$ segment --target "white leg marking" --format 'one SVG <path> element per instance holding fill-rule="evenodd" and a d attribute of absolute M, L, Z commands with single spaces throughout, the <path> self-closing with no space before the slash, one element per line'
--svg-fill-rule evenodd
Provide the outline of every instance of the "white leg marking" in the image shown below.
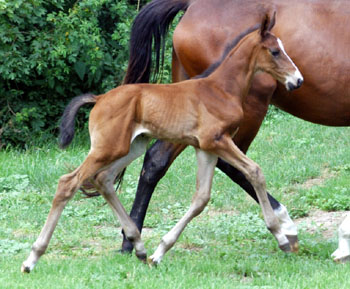
<path fill-rule="evenodd" d="M 290 217 L 286 208 L 284 205 L 280 204 L 280 207 L 274 210 L 275 213 L 280 222 L 281 228 L 284 235 L 297 235 L 297 228 L 296 226 Z"/>
<path fill-rule="evenodd" d="M 350 261 L 350 213 L 349 213 L 344 220 L 340 226 L 338 230 L 338 235 L 339 239 L 338 244 L 338 249 L 331 255 L 334 259 L 334 261 L 341 262 Z"/>

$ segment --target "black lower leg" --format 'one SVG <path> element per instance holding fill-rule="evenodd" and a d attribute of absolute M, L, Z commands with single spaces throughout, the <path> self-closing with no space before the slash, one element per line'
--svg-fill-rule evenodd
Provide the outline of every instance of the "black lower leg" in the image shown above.
<path fill-rule="evenodd" d="M 232 180 L 236 183 L 243 189 L 258 203 L 259 203 L 256 193 L 252 185 L 251 184 L 240 171 L 230 165 L 226 162 L 220 159 L 219 158 L 217 165 L 217 167 L 221 170 Z M 276 209 L 280 207 L 280 203 L 275 199 L 268 193 L 267 192 L 268 198 L 273 209 Z"/>
<path fill-rule="evenodd" d="M 172 149 L 174 145 L 161 141 L 157 141 L 146 153 L 144 160 L 143 167 L 141 172 L 137 190 L 135 199 L 129 216 L 132 218 L 140 232 L 142 231 L 143 224 L 150 200 L 156 186 L 159 181 L 165 174 L 170 165 L 176 156 L 176 150 Z M 132 242 L 128 241 L 123 232 L 122 252 L 128 253 L 132 252 L 133 248 Z"/>

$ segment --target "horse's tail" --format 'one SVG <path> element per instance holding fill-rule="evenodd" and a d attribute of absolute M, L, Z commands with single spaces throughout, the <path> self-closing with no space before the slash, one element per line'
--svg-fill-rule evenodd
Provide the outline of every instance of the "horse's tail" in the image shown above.
<path fill-rule="evenodd" d="M 75 118 L 77 113 L 81 106 L 90 103 L 96 103 L 96 96 L 92 94 L 83 94 L 85 95 L 78 96 L 72 99 L 65 109 L 61 119 L 60 127 L 59 128 L 60 132 L 59 137 L 59 144 L 62 149 L 69 145 L 72 141 L 74 137 L 75 131 Z"/>
<path fill-rule="evenodd" d="M 152 64 L 152 44 L 154 45 L 155 57 L 154 73 L 157 75 L 160 67 L 163 63 L 164 57 L 165 37 L 170 25 L 172 21 L 179 11 L 185 11 L 190 4 L 191 0 L 153 0 L 153 1 L 144 6 L 135 19 L 132 28 L 130 42 L 130 52 L 128 68 L 124 80 L 124 84 L 133 83 L 147 83 L 150 79 Z"/>

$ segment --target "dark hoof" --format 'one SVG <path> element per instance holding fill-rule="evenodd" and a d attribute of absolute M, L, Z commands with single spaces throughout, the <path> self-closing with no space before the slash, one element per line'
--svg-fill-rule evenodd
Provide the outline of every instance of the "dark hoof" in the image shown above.
<path fill-rule="evenodd" d="M 131 242 L 127 240 L 123 239 L 125 240 L 123 241 L 121 250 L 119 250 L 120 253 L 125 254 L 131 254 L 134 248 Z"/>
<path fill-rule="evenodd" d="M 291 252 L 296 253 L 298 252 L 299 248 L 298 236 L 296 235 L 286 235 L 287 238 L 289 242 L 291 250 Z"/>
<path fill-rule="evenodd" d="M 125 250 L 121 249 L 117 250 L 118 253 L 123 254 L 129 254 L 129 255 L 133 252 Z"/>
<path fill-rule="evenodd" d="M 136 253 L 137 258 L 141 261 L 146 264 L 147 262 L 147 254 L 145 253 Z"/>
<path fill-rule="evenodd" d="M 22 273 L 30 273 L 30 268 L 27 266 L 22 265 L 21 270 Z"/>

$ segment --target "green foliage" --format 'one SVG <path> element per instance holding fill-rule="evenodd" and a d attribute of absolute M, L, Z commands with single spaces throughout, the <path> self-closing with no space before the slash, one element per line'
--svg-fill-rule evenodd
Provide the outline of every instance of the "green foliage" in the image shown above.
<path fill-rule="evenodd" d="M 5 178 L 5 177 L 0 178 L 0 194 L 3 193 L 12 192 L 10 193 L 16 192 L 20 192 L 27 188 L 29 184 L 29 179 L 27 175 L 12 175 L 10 176 Z"/>
<path fill-rule="evenodd" d="M 129 1 L 95 0 L 70 1 L 56 0 L 0 0 L 0 147 L 9 145 L 22 146 L 26 144 L 32 144 L 34 139 L 41 138 L 48 138 L 56 129 L 58 120 L 64 107 L 71 98 L 84 92 L 100 93 L 115 86 L 122 81 L 127 64 L 128 56 L 128 42 L 132 20 L 136 14 L 136 4 L 131 5 Z"/>

